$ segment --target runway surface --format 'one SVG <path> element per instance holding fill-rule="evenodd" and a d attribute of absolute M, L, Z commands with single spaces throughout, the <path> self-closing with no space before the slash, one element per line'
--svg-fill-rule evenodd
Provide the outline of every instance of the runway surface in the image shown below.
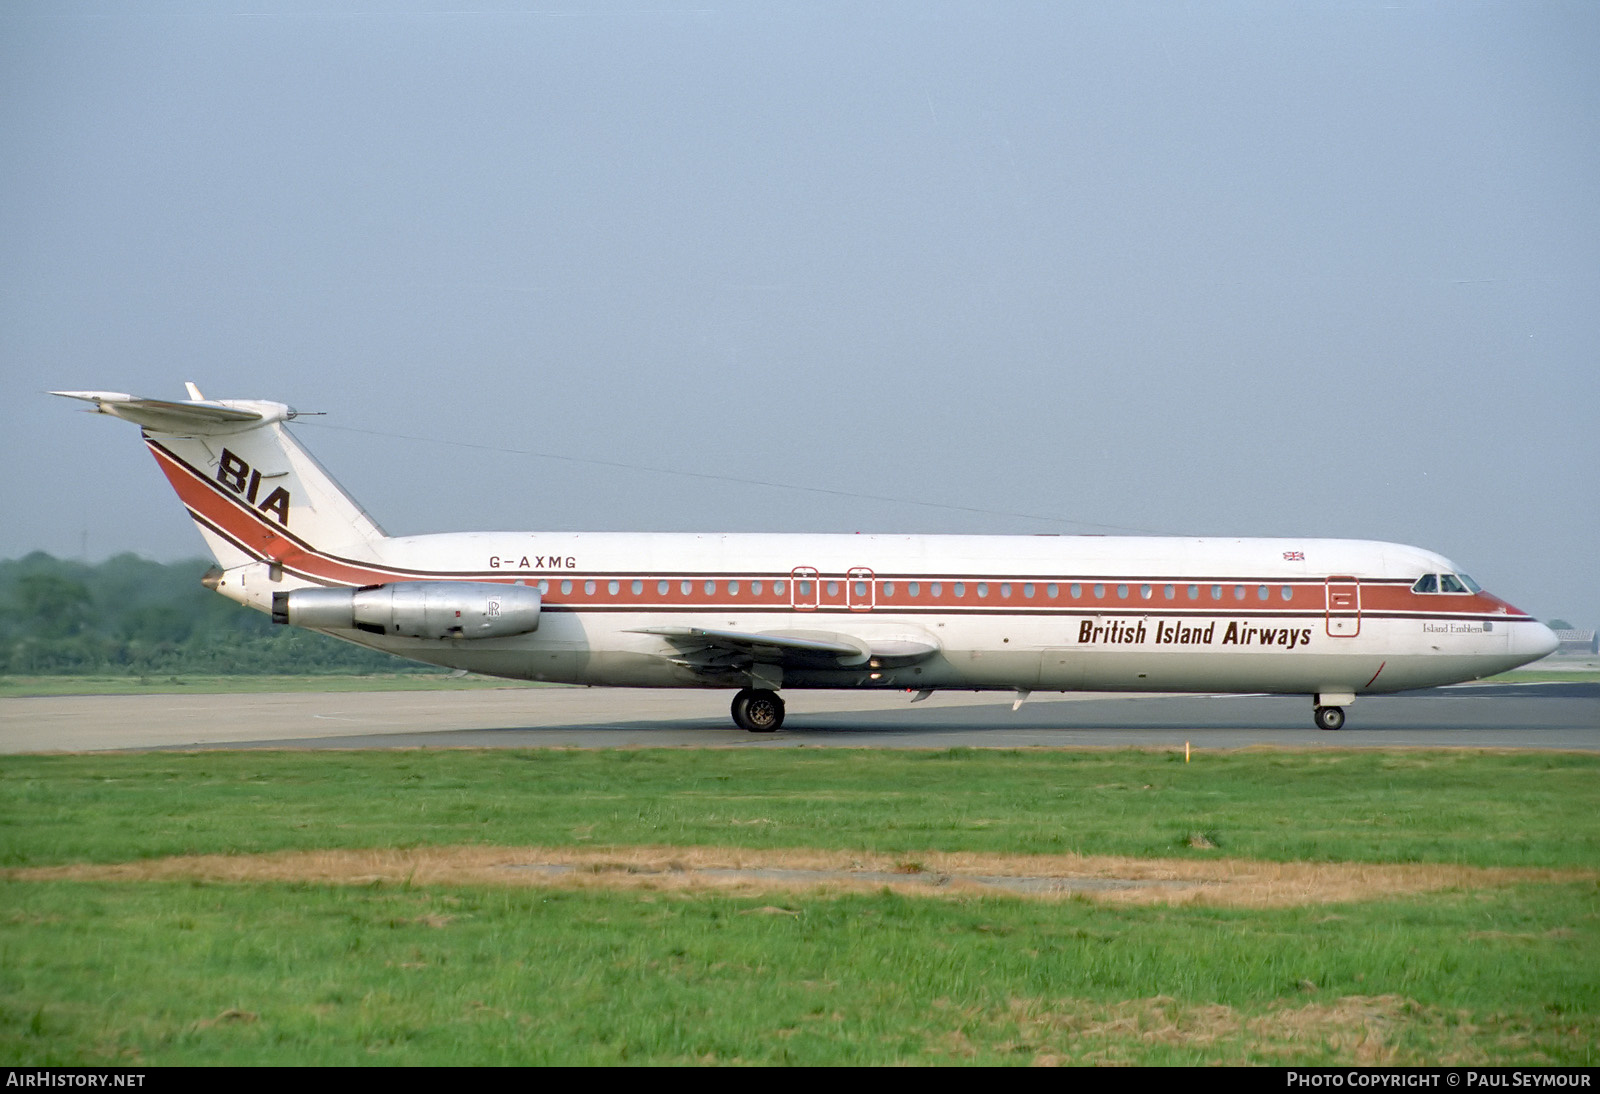
<path fill-rule="evenodd" d="M 1307 697 L 1039 695 L 1013 712 L 1010 693 L 947 693 L 911 706 L 905 693 L 785 692 L 789 717 L 776 734 L 751 734 L 732 728 L 726 692 L 566 688 L 511 688 L 486 691 L 224 695 L 72 696 L 0 700 L 0 753 L 204 748 L 675 747 L 1184 747 L 1454 747 L 1600 751 L 1600 683 L 1471 685 L 1359 700 L 1348 709 L 1346 729 L 1332 733 L 1314 730 Z"/>

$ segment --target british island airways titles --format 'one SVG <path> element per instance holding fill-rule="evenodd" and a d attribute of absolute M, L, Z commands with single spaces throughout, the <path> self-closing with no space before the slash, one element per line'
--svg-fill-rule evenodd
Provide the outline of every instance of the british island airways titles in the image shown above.
<path fill-rule="evenodd" d="M 1158 645 L 1245 645 L 1276 646 L 1292 649 L 1309 645 L 1311 638 L 1311 628 L 1266 627 L 1230 621 L 1218 637 L 1218 621 L 1213 621 L 1204 626 L 1154 621 L 1154 643 Z M 1104 623 L 1085 620 L 1080 623 L 1078 641 L 1080 645 L 1103 644 L 1144 644 L 1151 636 L 1145 620 L 1134 623 L 1115 621 Z"/>

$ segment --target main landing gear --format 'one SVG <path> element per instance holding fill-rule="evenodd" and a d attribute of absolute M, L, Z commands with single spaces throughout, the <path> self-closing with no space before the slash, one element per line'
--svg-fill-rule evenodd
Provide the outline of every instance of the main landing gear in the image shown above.
<path fill-rule="evenodd" d="M 780 728 L 784 720 L 785 708 L 783 701 L 777 693 L 769 690 L 747 688 L 738 692 L 732 702 L 732 716 L 736 726 L 751 732 L 774 732 Z"/>
<path fill-rule="evenodd" d="M 1314 712 L 1314 719 L 1318 729 L 1326 731 L 1336 731 L 1342 728 L 1345 720 L 1345 715 L 1342 707 L 1334 706 L 1316 706 Z"/>

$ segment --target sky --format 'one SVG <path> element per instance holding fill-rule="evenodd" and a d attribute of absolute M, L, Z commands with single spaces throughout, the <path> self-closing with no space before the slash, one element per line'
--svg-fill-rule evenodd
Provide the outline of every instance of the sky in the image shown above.
<path fill-rule="evenodd" d="M 12 0 L 0 21 L 0 556 L 199 558 L 203 543 L 128 424 L 81 413 L 48 389 L 101 389 L 180 399 L 190 379 L 209 397 L 278 399 L 306 412 L 294 432 L 391 533 L 466 530 L 838 531 L 1332 536 L 1392 540 L 1440 551 L 1498 595 L 1541 617 L 1600 626 L 1600 4 L 1573 2 L 902 3 L 467 5 Z"/>

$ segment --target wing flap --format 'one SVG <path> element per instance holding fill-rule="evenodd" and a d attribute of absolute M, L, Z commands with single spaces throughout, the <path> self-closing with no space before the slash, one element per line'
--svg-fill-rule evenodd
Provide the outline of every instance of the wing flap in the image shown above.
<path fill-rule="evenodd" d="M 754 660 L 783 662 L 792 658 L 814 660 L 819 657 L 837 658 L 839 664 L 847 666 L 865 663 L 871 655 L 870 646 L 846 636 L 819 632 L 747 632 L 683 626 L 659 626 L 634 629 L 631 633 L 651 634 L 676 640 L 684 640 L 718 649 L 748 654 Z"/>
<path fill-rule="evenodd" d="M 750 632 L 688 626 L 657 626 L 634 629 L 631 633 L 649 634 L 671 639 L 681 652 L 674 662 L 711 671 L 736 667 L 746 663 L 765 663 L 798 667 L 830 662 L 840 667 L 905 665 L 919 662 L 939 652 L 938 642 L 925 632 L 899 631 L 874 636 L 870 640 L 837 632 L 803 631 Z"/>

